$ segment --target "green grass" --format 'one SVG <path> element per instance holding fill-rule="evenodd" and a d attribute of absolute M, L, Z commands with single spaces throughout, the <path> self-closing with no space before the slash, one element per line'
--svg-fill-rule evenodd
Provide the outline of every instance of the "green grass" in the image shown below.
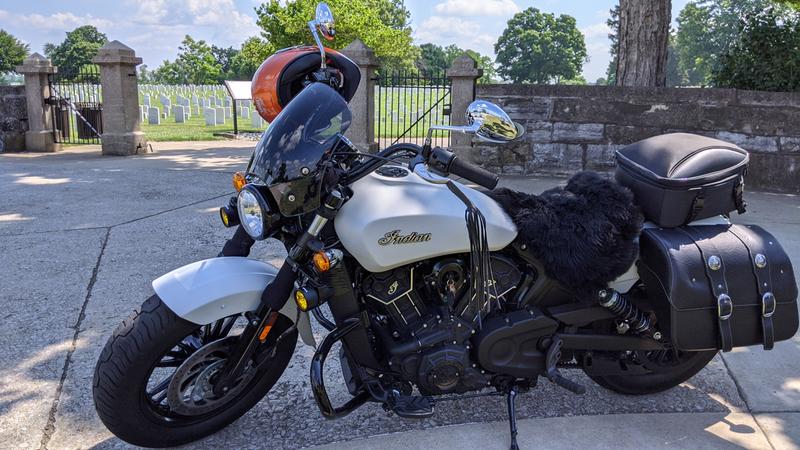
<path fill-rule="evenodd" d="M 430 119 L 433 125 L 449 124 L 449 117 L 444 115 L 445 107 L 450 105 L 450 98 L 449 91 L 441 87 L 376 87 L 375 102 L 375 109 L 376 113 L 375 122 L 376 138 L 395 138 L 404 132 L 406 138 L 420 138 L 425 136 L 428 130 Z M 427 111 L 431 118 L 426 117 L 412 126 L 416 120 L 423 116 Z M 441 132 L 435 132 L 434 136 L 442 137 L 447 135 Z"/>
<path fill-rule="evenodd" d="M 148 140 L 155 142 L 178 141 L 194 141 L 217 140 L 225 139 L 224 137 L 214 136 L 214 133 L 233 132 L 233 119 L 226 119 L 226 125 L 206 126 L 202 116 L 192 115 L 191 118 L 184 123 L 175 123 L 174 117 L 162 118 L 160 125 L 151 125 L 147 123 L 142 123 L 141 127 L 143 132 L 145 132 Z M 244 119 L 238 117 L 239 132 L 252 132 L 259 133 L 263 131 L 252 127 L 250 119 Z"/>

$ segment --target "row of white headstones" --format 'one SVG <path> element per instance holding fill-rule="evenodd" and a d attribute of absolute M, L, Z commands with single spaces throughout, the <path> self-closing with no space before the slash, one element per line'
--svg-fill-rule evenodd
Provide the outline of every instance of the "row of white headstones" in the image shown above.
<path fill-rule="evenodd" d="M 184 85 L 180 86 L 158 85 L 139 85 L 139 93 L 142 100 L 140 106 L 140 121 L 153 125 L 160 125 L 163 120 L 171 119 L 176 123 L 185 123 L 194 115 L 198 116 L 202 114 L 206 126 L 224 125 L 233 118 L 233 101 L 223 86 L 206 86 Z M 236 104 L 236 115 L 245 120 L 249 120 L 253 128 L 262 129 L 266 126 L 266 122 L 253 110 L 251 100 L 238 100 Z"/>

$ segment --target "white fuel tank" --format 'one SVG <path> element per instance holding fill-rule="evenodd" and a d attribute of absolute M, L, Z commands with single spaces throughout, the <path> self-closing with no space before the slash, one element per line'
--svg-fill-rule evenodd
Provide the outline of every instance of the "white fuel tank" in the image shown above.
<path fill-rule="evenodd" d="M 444 184 L 432 184 L 404 168 L 393 166 L 385 166 L 378 172 L 374 172 L 355 182 L 351 187 L 354 192 L 353 197 L 341 208 L 334 221 L 335 229 L 343 245 L 365 269 L 371 272 L 383 272 L 402 265 L 443 255 L 469 252 L 470 245 L 465 220 L 465 206 Z M 495 201 L 480 192 L 456 182 L 486 218 L 488 244 L 492 251 L 500 250 L 512 242 L 517 235 L 517 230 L 511 219 Z"/>

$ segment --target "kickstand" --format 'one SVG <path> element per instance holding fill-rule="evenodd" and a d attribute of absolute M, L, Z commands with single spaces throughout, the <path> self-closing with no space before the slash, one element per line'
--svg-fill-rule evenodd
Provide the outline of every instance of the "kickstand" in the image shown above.
<path fill-rule="evenodd" d="M 516 388 L 512 386 L 507 395 L 507 404 L 511 437 L 510 450 L 519 450 L 517 442 L 517 428 L 516 419 L 515 400 L 517 393 Z"/>

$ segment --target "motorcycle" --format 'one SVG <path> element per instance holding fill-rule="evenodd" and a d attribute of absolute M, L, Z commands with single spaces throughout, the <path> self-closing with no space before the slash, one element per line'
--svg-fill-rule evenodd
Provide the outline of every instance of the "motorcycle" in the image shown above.
<path fill-rule="evenodd" d="M 667 135 L 644 140 L 618 151 L 616 181 L 585 173 L 537 197 L 496 188 L 499 177 L 430 142 L 433 130 L 467 133 L 484 142 L 502 144 L 520 138 L 525 130 L 496 105 L 479 100 L 468 106 L 466 126 L 433 126 L 423 146 L 397 143 L 375 154 L 361 152 L 344 136 L 352 117 L 335 71 L 324 65 L 326 51 L 316 33 L 333 34 L 333 13 L 322 3 L 310 25 L 324 63 L 280 112 L 259 141 L 245 172 L 233 175 L 237 194 L 220 212 L 223 224 L 237 229 L 218 257 L 196 262 L 167 273 L 153 282 L 154 295 L 114 331 L 98 359 L 92 389 L 97 413 L 110 432 L 132 444 L 154 448 L 184 444 L 216 432 L 239 418 L 269 392 L 291 360 L 298 338 L 315 349 L 310 374 L 313 395 L 324 419 L 337 419 L 371 401 L 402 418 L 430 418 L 437 401 L 465 395 L 506 395 L 512 448 L 517 448 L 515 398 L 543 378 L 579 395 L 586 389 L 563 374 L 562 369 L 581 369 L 597 384 L 621 394 L 644 395 L 672 388 L 696 374 L 720 351 L 758 343 L 771 350 L 774 342 L 791 338 L 798 328 L 797 291 L 791 263 L 775 238 L 759 227 L 732 225 L 727 214 L 745 207 L 742 195 L 748 153 L 731 144 L 693 135 Z M 323 366 L 333 346 L 340 341 L 343 380 L 353 398 L 339 406 L 332 405 L 323 382 Z M 269 238 L 280 240 L 289 252 L 281 268 L 247 257 L 255 242 Z M 310 316 L 329 332 L 318 346 L 311 331 Z"/>

